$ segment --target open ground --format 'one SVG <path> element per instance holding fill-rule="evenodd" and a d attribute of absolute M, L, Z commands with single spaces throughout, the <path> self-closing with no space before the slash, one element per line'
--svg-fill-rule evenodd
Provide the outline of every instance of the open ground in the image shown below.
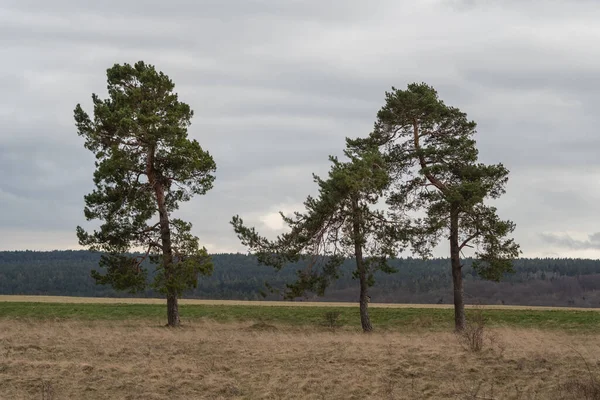
<path fill-rule="evenodd" d="M 600 373 L 600 338 L 597 312 L 564 310 L 484 310 L 488 323 L 482 352 L 471 352 L 452 331 L 452 310 L 431 308 L 373 308 L 373 321 L 376 331 L 371 334 L 361 334 L 357 308 L 329 305 L 325 307 L 259 307 L 252 305 L 182 304 L 183 328 L 165 329 L 165 307 L 160 304 L 115 304 L 85 304 L 72 299 L 73 303 L 28 302 L 21 298 L 19 302 L 0 303 L 0 399 L 9 399 L 350 399 L 567 399 L 598 398 L 596 378 Z M 340 328 L 325 327 L 324 313 L 338 311 Z"/>

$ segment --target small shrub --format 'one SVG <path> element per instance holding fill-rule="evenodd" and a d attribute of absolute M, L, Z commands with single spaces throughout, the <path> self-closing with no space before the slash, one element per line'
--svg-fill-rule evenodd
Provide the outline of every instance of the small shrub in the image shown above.
<path fill-rule="evenodd" d="M 483 350 L 485 337 L 484 333 L 485 327 L 485 319 L 481 310 L 476 310 L 471 318 L 467 320 L 464 330 L 458 333 L 460 344 L 467 350 L 473 352 L 479 352 Z"/>
<path fill-rule="evenodd" d="M 324 314 L 324 322 L 325 326 L 330 327 L 328 328 L 334 329 L 340 326 L 339 317 L 341 316 L 341 312 L 337 311 L 329 311 Z"/>

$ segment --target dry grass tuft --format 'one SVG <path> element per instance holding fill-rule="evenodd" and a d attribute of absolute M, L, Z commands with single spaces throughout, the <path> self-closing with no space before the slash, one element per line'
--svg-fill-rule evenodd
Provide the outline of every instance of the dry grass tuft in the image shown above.
<path fill-rule="evenodd" d="M 435 319 L 430 315 L 424 315 L 422 316 L 418 316 L 411 321 L 411 327 L 414 329 L 428 328 L 427 329 L 435 327 L 436 323 Z"/>
<path fill-rule="evenodd" d="M 53 400 L 54 396 L 54 391 L 53 387 L 51 383 L 46 381 L 42 381 L 41 386 L 42 400 Z"/>
<path fill-rule="evenodd" d="M 594 370 L 580 351 L 571 346 L 567 346 L 572 350 L 573 354 L 577 355 L 585 366 L 587 372 L 571 378 L 561 385 L 560 386 L 563 399 L 600 400 L 600 383 L 598 379 L 598 371 Z"/>
<path fill-rule="evenodd" d="M 561 385 L 560 389 L 563 393 L 565 399 L 595 400 L 600 399 L 600 386 L 596 380 L 578 379 L 573 379 Z"/>
<path fill-rule="evenodd" d="M 574 381 L 589 382 L 588 369 L 576 352 L 584 354 L 586 362 L 595 367 L 600 359 L 599 335 L 516 329 L 487 329 L 503 347 L 502 353 L 487 347 L 477 353 L 465 351 L 450 332 L 433 332 L 422 328 L 409 333 L 379 332 L 364 336 L 359 330 L 344 329 L 333 332 L 325 328 L 294 328 L 278 325 L 276 329 L 249 329 L 248 324 L 200 321 L 176 330 L 166 329 L 153 322 L 143 321 L 112 322 L 108 321 L 79 322 L 0 320 L 0 399 L 91 399 L 374 399 L 560 399 L 567 393 L 574 398 L 595 399 L 594 394 Z"/>
<path fill-rule="evenodd" d="M 253 324 L 247 328 L 247 330 L 252 331 L 276 331 L 279 329 L 275 326 L 262 321 L 260 321 Z"/>

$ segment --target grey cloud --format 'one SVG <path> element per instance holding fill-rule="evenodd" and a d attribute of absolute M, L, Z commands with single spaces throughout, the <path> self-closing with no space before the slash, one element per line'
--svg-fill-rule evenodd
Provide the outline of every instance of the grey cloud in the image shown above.
<path fill-rule="evenodd" d="M 349 0 L 334 0 L 326 2 L 321 2 L 316 0 L 283 2 L 264 0 L 175 0 L 167 3 L 159 0 L 146 0 L 141 8 L 139 3 L 131 1 L 110 0 L 94 3 L 82 3 L 75 0 L 63 0 L 55 1 L 51 4 L 34 0 L 8 0 L 8 8 L 29 11 L 33 9 L 45 14 L 52 14 L 69 12 L 74 14 L 119 16 L 126 15 L 139 15 L 166 18 L 201 18 L 216 17 L 220 19 L 239 18 L 249 18 L 262 15 L 277 17 L 291 17 L 295 19 L 305 19 L 327 21 L 338 21 L 359 17 L 361 11 L 370 6 L 362 2 Z"/>
<path fill-rule="evenodd" d="M 91 111 L 90 93 L 105 94 L 105 69 L 114 64 L 142 59 L 157 66 L 174 80 L 179 96 L 196 111 L 190 132 L 217 160 L 217 178 L 213 191 L 182 206 L 181 215 L 194 223 L 194 232 L 215 248 L 242 250 L 228 223 L 235 213 L 260 226 L 260 216 L 299 203 L 316 190 L 310 173 L 327 174 L 329 154 L 340 155 L 346 138 L 369 134 L 386 90 L 419 80 L 434 85 L 447 103 L 459 107 L 479 123 L 477 139 L 484 162 L 502 162 L 512 171 L 507 193 L 498 203 L 501 215 L 517 222 L 517 238 L 528 256 L 553 252 L 553 245 L 542 239 L 538 232 L 592 232 L 600 193 L 589 183 L 600 179 L 596 128 L 600 122 L 594 109 L 600 86 L 594 72 L 600 68 L 600 55 L 592 44 L 599 10 L 592 1 L 453 1 L 409 2 L 237 0 L 171 1 L 150 0 L 142 3 L 126 0 L 87 3 L 79 1 L 7 0 L 0 12 L 0 86 L 0 235 L 20 229 L 21 248 L 32 247 L 26 237 L 46 237 L 47 244 L 35 242 L 39 248 L 76 242 L 72 229 L 83 223 L 83 196 L 92 189 L 93 158 L 76 135 L 71 115 L 76 103 Z"/>
<path fill-rule="evenodd" d="M 50 140 L 42 141 L 36 140 L 36 143 L 16 143 L 0 147 L 0 174 L 3 178 L 0 184 L 0 228 L 5 229 L 22 228 L 32 230 L 73 230 L 75 226 L 83 220 L 83 195 L 92 188 L 91 175 L 93 160 L 70 143 L 61 145 Z"/>
<path fill-rule="evenodd" d="M 146 49 L 193 48 L 197 42 L 193 38 L 179 37 L 180 38 L 167 37 L 159 32 L 150 35 L 142 33 L 144 31 L 132 32 L 126 35 L 122 32 L 106 32 L 99 35 L 97 31 L 78 32 L 67 25 L 63 28 L 37 29 L 24 25 L 13 27 L 3 25 L 0 29 L 0 43 L 13 45 L 18 44 L 24 46 L 34 46 L 39 45 L 40 37 L 43 36 L 43 41 L 49 43 L 66 42 L 70 45 L 88 46 L 91 44 L 100 46 L 102 45 L 107 46 L 126 37 L 128 41 L 124 41 L 122 47 L 126 49 Z M 146 29 L 151 27 L 153 21 L 148 21 L 140 24 L 140 28 Z"/>
<path fill-rule="evenodd" d="M 239 59 L 240 64 L 233 67 L 227 66 L 223 68 L 209 67 L 202 69 L 192 65 L 176 66 L 173 75 L 179 79 L 179 86 L 188 85 L 192 87 L 217 91 L 223 89 L 236 88 L 241 91 L 270 90 L 289 96 L 289 102 L 299 97 L 304 98 L 305 106 L 311 106 L 311 102 L 306 102 L 307 97 L 311 97 L 320 103 L 329 102 L 329 108 L 324 108 L 323 112 L 342 107 L 355 107 L 359 104 L 366 104 L 371 105 L 366 110 L 377 108 L 383 99 L 385 90 L 389 90 L 394 83 L 395 78 L 383 76 L 369 76 L 365 70 L 347 71 L 338 66 L 320 67 L 309 60 L 288 61 L 279 59 L 257 59 L 251 56 L 246 56 Z M 268 103 L 263 109 L 269 110 Z M 253 106 L 259 107 L 258 103 Z"/>
<path fill-rule="evenodd" d="M 558 20 L 562 21 L 576 17 L 589 16 L 594 13 L 598 13 L 595 0 L 560 0 L 549 3 L 545 0 L 506 0 L 499 2 L 492 0 L 439 0 L 438 4 L 448 8 L 466 12 L 475 11 L 484 11 L 486 12 L 494 10 L 500 12 L 516 14 L 527 17 L 543 17 L 544 21 L 551 20 Z"/>
<path fill-rule="evenodd" d="M 587 240 L 578 240 L 573 238 L 567 234 L 562 234 L 542 233 L 541 236 L 544 241 L 550 245 L 557 246 L 574 250 L 587 250 L 591 249 L 596 250 L 600 250 L 600 231 L 589 235 Z"/>
<path fill-rule="evenodd" d="M 18 143 L 10 145 L 5 145 L 0 148 L 0 173 L 3 177 L 2 184 L 3 190 L 9 192 L 18 197 L 38 197 L 43 194 L 53 196 L 68 193 L 70 188 L 83 182 L 90 183 L 90 173 L 93 167 L 93 158 L 81 151 L 82 146 L 75 146 L 71 143 L 60 145 L 50 140 L 38 140 L 34 143 Z M 69 202 L 69 198 L 66 195 L 64 201 Z"/>
<path fill-rule="evenodd" d="M 530 67 L 524 70 L 517 67 L 505 65 L 465 68 L 464 73 L 465 80 L 484 86 L 505 89 L 511 88 L 522 91 L 541 89 L 555 90 L 564 96 L 566 101 L 578 99 L 584 96 L 596 93 L 600 90 L 600 79 L 594 69 L 590 66 L 580 66 L 567 63 L 569 62 L 553 60 L 555 55 L 550 52 L 544 55 L 549 64 L 543 65 L 536 65 L 535 68 Z"/>

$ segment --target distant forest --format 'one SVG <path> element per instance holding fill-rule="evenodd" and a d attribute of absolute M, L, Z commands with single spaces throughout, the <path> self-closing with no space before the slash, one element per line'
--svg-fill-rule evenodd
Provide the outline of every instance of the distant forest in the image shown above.
<path fill-rule="evenodd" d="M 467 303 L 479 304 L 533 305 L 556 306 L 600 307 L 600 259 L 520 259 L 515 261 L 515 273 L 505 275 L 500 283 L 480 280 L 470 266 L 471 260 L 465 259 L 463 271 Z M 85 251 L 55 251 L 47 252 L 25 251 L 0 252 L 0 294 L 27 295 L 56 295 L 98 297 L 132 297 L 128 293 L 118 292 L 107 286 L 96 285 L 90 274 L 91 269 L 98 269 L 99 254 Z M 211 277 L 201 277 L 195 290 L 186 292 L 185 298 L 254 300 L 275 300 L 281 298 L 266 288 L 265 282 L 275 288 L 283 288 L 285 283 L 294 282 L 296 269 L 302 268 L 302 263 L 290 265 L 278 272 L 270 267 L 259 265 L 254 257 L 242 254 L 213 254 L 214 271 Z M 450 264 L 448 259 L 425 260 L 410 258 L 404 258 L 390 262 L 399 272 L 389 275 L 377 273 L 375 286 L 371 290 L 372 302 L 415 303 L 452 303 Z M 353 263 L 349 259 L 343 266 L 343 276 L 330 287 L 324 297 L 310 296 L 309 301 L 358 301 L 358 282 L 352 278 Z M 149 290 L 134 296 L 139 297 L 162 297 L 156 293 Z"/>

